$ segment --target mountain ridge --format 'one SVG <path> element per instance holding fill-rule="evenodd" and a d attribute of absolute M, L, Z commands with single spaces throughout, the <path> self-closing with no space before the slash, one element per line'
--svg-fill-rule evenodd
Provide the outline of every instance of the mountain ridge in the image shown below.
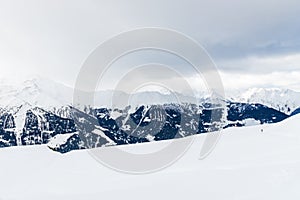
<path fill-rule="evenodd" d="M 246 99 L 253 95 L 243 96 L 246 102 L 234 101 L 223 99 L 215 99 L 211 102 L 208 96 L 198 99 L 196 103 L 178 103 L 173 101 L 169 94 L 162 94 L 158 92 L 143 92 L 131 95 L 137 99 L 131 104 L 125 104 L 125 107 L 108 106 L 110 99 L 109 95 L 114 95 L 114 91 L 97 91 L 96 95 L 108 104 L 97 104 L 102 106 L 85 105 L 80 109 L 72 106 L 72 90 L 57 83 L 46 80 L 33 79 L 26 82 L 19 87 L 6 87 L 4 91 L 8 94 L 11 101 L 4 107 L 0 107 L 0 146 L 4 147 L 20 145 L 26 145 L 49 144 L 50 149 L 63 153 L 78 149 L 93 148 L 112 145 L 121 145 L 172 139 L 210 132 L 225 128 L 245 126 L 279 122 L 289 117 L 291 112 L 286 113 L 260 103 L 252 103 Z M 128 94 L 116 91 L 117 98 L 123 100 L 129 98 Z M 281 93 L 280 90 L 270 90 L 278 94 L 290 94 L 290 92 Z M 192 99 L 182 96 L 187 102 Z M 219 104 L 223 102 L 225 107 Z"/>
<path fill-rule="evenodd" d="M 54 108 L 58 108 L 71 105 L 73 104 L 73 93 L 74 89 L 63 84 L 52 80 L 36 76 L 36 77 L 26 80 L 20 84 L 7 84 L 3 81 L 0 81 L 0 108 L 19 106 L 26 103 L 33 107 L 35 106 L 49 109 Z M 94 107 L 118 107 L 118 103 L 120 108 L 125 107 L 129 104 L 133 106 L 162 104 L 167 103 L 180 103 L 184 102 L 191 103 L 201 103 L 210 99 L 211 97 L 207 92 L 203 92 L 195 94 L 195 97 L 185 95 L 175 92 L 172 94 L 162 93 L 159 91 L 146 91 L 130 94 L 120 91 L 106 90 L 104 91 L 95 91 Z M 228 94 L 224 100 L 233 102 L 250 103 L 259 103 L 290 115 L 295 110 L 300 107 L 300 93 L 289 89 L 271 88 L 251 88 L 246 91 L 240 91 L 234 94 Z"/>

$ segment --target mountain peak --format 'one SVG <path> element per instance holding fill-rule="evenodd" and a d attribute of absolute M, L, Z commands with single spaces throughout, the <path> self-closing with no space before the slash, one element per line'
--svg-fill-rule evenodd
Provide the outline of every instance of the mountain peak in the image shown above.
<path fill-rule="evenodd" d="M 0 105 L 3 107 L 10 107 L 17 106 L 21 105 L 25 103 L 29 104 L 33 106 L 37 106 L 49 108 L 50 107 L 59 107 L 64 105 L 68 105 L 71 101 L 72 97 L 72 89 L 64 85 L 48 79 L 44 78 L 40 76 L 35 76 L 24 81 L 20 81 L 17 83 L 8 83 L 5 85 L 0 85 Z"/>
<path fill-rule="evenodd" d="M 297 92 L 289 89 L 273 88 L 251 88 L 244 92 L 239 94 L 234 97 L 230 98 L 234 101 L 248 103 L 259 103 L 268 106 L 285 113 L 290 115 L 292 111 L 299 107 L 300 103 L 300 92 Z"/>

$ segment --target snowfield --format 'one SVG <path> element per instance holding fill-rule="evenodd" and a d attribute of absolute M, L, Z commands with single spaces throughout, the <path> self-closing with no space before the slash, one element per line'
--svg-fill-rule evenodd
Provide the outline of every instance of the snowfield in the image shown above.
<path fill-rule="evenodd" d="M 15 147 L 0 149 L 0 200 L 22 200 L 59 199 L 64 200 L 87 199 L 147 199 L 151 200 L 158 199 L 169 199 L 242 200 L 258 199 L 289 200 L 300 199 L 300 135 L 298 127 L 300 123 L 300 114 L 276 124 L 224 129 L 222 136 L 213 152 L 203 160 L 198 160 L 201 146 L 206 136 L 205 134 L 194 136 L 195 140 L 191 147 L 183 157 L 170 167 L 155 173 L 142 175 L 130 175 L 114 171 L 102 165 L 92 158 L 87 150 L 75 151 L 63 155 L 52 151 L 46 146 L 37 146 Z M 168 144 L 171 140 L 135 145 L 127 145 L 118 147 L 127 151 L 131 151 L 138 147 L 138 149 L 155 149 Z"/>

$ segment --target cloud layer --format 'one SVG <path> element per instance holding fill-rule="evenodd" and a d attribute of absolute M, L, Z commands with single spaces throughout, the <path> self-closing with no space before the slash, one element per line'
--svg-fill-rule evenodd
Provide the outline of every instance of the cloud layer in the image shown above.
<path fill-rule="evenodd" d="M 300 90 L 299 62 L 300 58 L 300 26 L 299 22 L 300 14 L 300 1 L 296 0 L 240 1 L 236 0 L 220 1 L 215 0 L 207 1 L 200 0 L 177 1 L 165 0 L 141 1 L 136 0 L 129 2 L 112 0 L 108 1 L 73 1 L 69 0 L 63 1 L 14 0 L 0 2 L 0 64 L 1 76 L 10 76 L 17 77 L 21 75 L 40 74 L 72 86 L 75 81 L 81 66 L 92 50 L 108 38 L 123 31 L 145 26 L 169 28 L 179 31 L 192 37 L 205 47 L 220 70 L 226 87 L 232 88 L 259 86 L 287 87 L 293 89 Z M 186 67 L 171 60 L 167 61 L 174 66 Z"/>

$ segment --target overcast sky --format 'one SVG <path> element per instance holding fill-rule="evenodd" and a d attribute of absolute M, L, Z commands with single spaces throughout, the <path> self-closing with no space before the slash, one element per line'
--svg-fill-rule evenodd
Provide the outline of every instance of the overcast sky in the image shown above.
<path fill-rule="evenodd" d="M 277 87 L 288 88 L 300 91 L 300 0 L 294 0 L 249 0 L 245 1 L 235 0 L 184 0 L 180 1 L 168 0 L 135 1 L 93 0 L 78 1 L 74 0 L 49 0 L 45 1 L 33 0 L 0 0 L 0 71 L 2 77 L 16 77 L 37 74 L 62 82 L 68 85 L 73 86 L 81 66 L 93 50 L 100 44 L 112 36 L 121 32 L 141 27 L 159 27 L 173 29 L 192 37 L 206 49 L 218 67 L 226 89 L 242 89 L 250 87 Z"/>

